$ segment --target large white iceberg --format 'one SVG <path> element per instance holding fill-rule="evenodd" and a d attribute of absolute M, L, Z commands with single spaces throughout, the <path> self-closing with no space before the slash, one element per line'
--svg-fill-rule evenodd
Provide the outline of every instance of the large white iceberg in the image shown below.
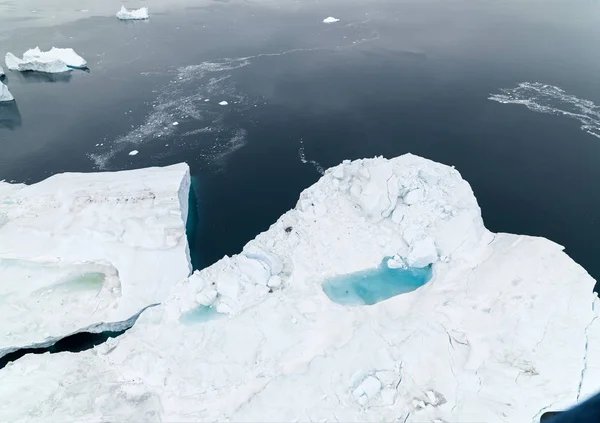
<path fill-rule="evenodd" d="M 19 71 L 34 71 L 52 73 L 66 72 L 73 68 L 81 69 L 87 67 L 87 62 L 71 48 L 58 48 L 54 47 L 46 52 L 42 52 L 38 47 L 26 51 L 23 55 L 23 59 L 20 59 L 10 52 L 6 54 L 5 59 L 6 64 L 9 69 Z"/>
<path fill-rule="evenodd" d="M 160 305 L 146 311 L 131 330 L 118 339 L 85 352 L 23 357 L 0 371 L 0 421 L 181 421 L 390 421 L 533 422 L 548 409 L 561 409 L 583 399 L 600 385 L 600 326 L 597 319 L 598 299 L 592 291 L 594 280 L 562 251 L 562 247 L 543 238 L 491 233 L 484 228 L 477 202 L 469 186 L 455 169 L 408 154 L 391 160 L 378 158 L 344 163 L 327 171 L 320 181 L 302 193 L 295 209 L 283 215 L 271 228 L 248 243 L 239 255 L 228 257 L 172 286 Z M 370 306 L 342 306 L 332 302 L 321 289 L 327 278 L 378 266 L 384 257 L 420 265 L 433 262 L 433 279 L 419 289 Z M 68 208 L 62 214 L 68 222 L 77 208 Z M 105 238 L 97 237 L 94 248 L 104 248 Z M 20 234 L 10 234 L 10 240 L 20 240 Z M 28 213 L 33 220 L 39 207 Z"/>
<path fill-rule="evenodd" d="M 3 84 L 4 83 L 0 81 L 0 102 L 5 102 L 14 100 L 14 98 L 10 92 L 7 86 Z"/>
<path fill-rule="evenodd" d="M 135 10 L 127 10 L 123 5 L 120 10 L 117 12 L 116 16 L 121 20 L 142 20 L 149 19 L 148 7 L 143 7 L 139 9 Z"/>
<path fill-rule="evenodd" d="M 32 186 L 0 183 L 0 319 L 2 326 L 0 337 L 0 357 L 19 347 L 49 342 L 97 323 L 125 321 L 147 306 L 164 299 L 173 283 L 190 274 L 185 229 L 188 208 L 189 172 L 186 164 L 167 167 L 112 173 L 86 174 L 60 174 Z"/>

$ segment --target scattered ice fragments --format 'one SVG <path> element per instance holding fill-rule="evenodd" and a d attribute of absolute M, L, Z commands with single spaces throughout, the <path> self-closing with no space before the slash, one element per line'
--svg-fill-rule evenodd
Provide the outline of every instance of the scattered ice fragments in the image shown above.
<path fill-rule="evenodd" d="M 323 23 L 329 24 L 331 23 L 335 23 L 340 21 L 340 19 L 333 17 L 328 17 L 323 20 Z"/>
<path fill-rule="evenodd" d="M 14 98 L 8 89 L 9 88 L 0 81 L 0 102 L 6 102 L 14 100 Z"/>
<path fill-rule="evenodd" d="M 137 150 L 133 150 L 128 153 L 130 156 L 134 156 L 138 154 L 140 152 Z"/>
<path fill-rule="evenodd" d="M 149 19 L 148 7 L 143 7 L 139 9 L 135 10 L 127 10 L 123 5 L 120 10 L 116 14 L 117 18 L 121 20 L 144 20 Z"/>
<path fill-rule="evenodd" d="M 39 47 L 35 47 L 26 51 L 23 55 L 23 59 L 20 59 L 10 52 L 6 54 L 5 59 L 6 65 L 10 70 L 21 71 L 34 71 L 50 73 L 68 72 L 71 68 L 81 69 L 86 68 L 87 62 L 71 48 L 58 48 L 54 47 L 46 52 L 41 51 Z"/>
<path fill-rule="evenodd" d="M 226 101 L 222 101 L 218 103 L 219 105 L 224 106 L 228 105 L 228 102 Z"/>

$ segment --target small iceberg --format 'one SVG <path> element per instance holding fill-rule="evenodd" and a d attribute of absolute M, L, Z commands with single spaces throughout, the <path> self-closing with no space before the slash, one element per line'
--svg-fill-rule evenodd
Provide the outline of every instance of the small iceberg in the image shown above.
<path fill-rule="evenodd" d="M 5 59 L 6 64 L 9 69 L 22 72 L 29 71 L 52 73 L 68 72 L 71 68 L 81 69 L 85 69 L 88 63 L 71 48 L 60 48 L 52 47 L 52 49 L 46 52 L 41 51 L 39 47 L 35 47 L 26 51 L 23 55 L 23 59 L 20 59 L 10 52 L 6 54 Z"/>
<path fill-rule="evenodd" d="M 144 20 L 149 19 L 148 7 L 143 7 L 139 9 L 135 10 L 127 10 L 123 5 L 116 15 L 119 20 Z"/>
<path fill-rule="evenodd" d="M 336 23 L 340 21 L 340 19 L 333 17 L 328 17 L 323 20 L 323 23 L 329 24 L 332 23 Z"/>
<path fill-rule="evenodd" d="M 0 102 L 5 102 L 12 101 L 15 99 L 14 98 L 8 89 L 8 87 L 1 82 L 0 83 Z"/>

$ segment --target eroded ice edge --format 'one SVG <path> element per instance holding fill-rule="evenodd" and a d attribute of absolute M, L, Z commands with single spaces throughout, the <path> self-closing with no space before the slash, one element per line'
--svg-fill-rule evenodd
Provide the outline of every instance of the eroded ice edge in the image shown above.
<path fill-rule="evenodd" d="M 593 102 L 567 93 L 559 87 L 540 83 L 534 83 L 525 82 L 517 84 L 517 87 L 509 89 L 501 89 L 499 94 L 490 95 L 489 99 L 504 104 L 520 104 L 525 106 L 532 111 L 549 114 L 565 116 L 577 120 L 581 123 L 581 129 L 593 136 L 600 138 L 600 107 Z"/>
<path fill-rule="evenodd" d="M 163 283 L 168 289 L 159 306 L 146 310 L 133 328 L 109 346 L 76 354 L 28 355 L 0 370 L 0 420 L 39 422 L 51 420 L 108 421 L 401 421 L 534 422 L 545 410 L 568 407 L 592 393 L 600 383 L 600 338 L 594 280 L 556 244 L 543 238 L 487 232 L 472 190 L 455 169 L 408 154 L 388 161 L 382 158 L 349 161 L 326 171 L 322 179 L 302 193 L 296 207 L 282 216 L 269 230 L 250 241 L 239 255 L 225 258 L 185 279 L 175 274 Z M 333 303 L 321 289 L 326 280 L 379 266 L 385 257 L 393 257 L 393 262 L 417 267 L 432 264 L 433 277 L 418 289 L 368 306 L 345 306 Z M 95 248 L 104 248 L 104 238 L 96 237 Z M 143 228 L 151 231 L 155 222 L 150 219 Z M 74 219 L 73 208 L 60 214 Z M 177 258 L 185 259 L 185 252 L 179 249 Z M 134 268 L 141 272 L 147 264 Z"/>

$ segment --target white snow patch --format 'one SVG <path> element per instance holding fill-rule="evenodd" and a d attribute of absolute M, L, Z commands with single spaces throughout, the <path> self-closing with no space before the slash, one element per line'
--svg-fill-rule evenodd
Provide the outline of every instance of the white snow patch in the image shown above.
<path fill-rule="evenodd" d="M 241 254 L 225 258 L 172 286 L 159 306 L 145 312 L 132 330 L 123 335 L 109 355 L 97 350 L 79 353 L 24 357 L 1 371 L 0 421 L 92 420 L 109 412 L 112 420 L 177 421 L 516 421 L 534 421 L 542 408 L 568 408 L 598 384 L 599 343 L 593 338 L 598 332 L 593 279 L 562 251 L 562 247 L 543 238 L 491 233 L 485 229 L 472 190 L 455 169 L 407 154 L 391 160 L 380 158 L 343 162 L 343 173 L 332 168 L 314 185 L 302 192 L 296 208 L 286 213 L 266 231 L 247 244 Z M 445 260 L 433 263 L 433 279 L 421 288 L 370 306 L 347 307 L 331 302 L 321 289 L 325 279 L 378 266 L 385 256 L 400 260 L 430 243 L 429 238 Z M 194 324 L 181 324 L 183 314 L 207 305 L 229 316 Z M 50 241 L 33 236 L 18 243 L 24 252 Z M 118 229 L 85 246 L 96 249 L 119 237 Z M 422 192 L 420 200 L 408 206 L 401 199 L 418 187 Z M 53 209 L 46 203 L 36 208 L 21 203 L 26 216 Z M 0 234 L 6 245 L 22 239 L 21 233 Z M 88 248 L 70 246 L 68 251 L 82 255 Z M 82 228 L 65 221 L 67 230 L 80 233 Z M 153 262 L 130 266 L 140 273 Z M 402 209 L 402 219 L 392 219 L 396 207 Z M 144 236 L 148 226 L 141 223 L 139 236 Z M 53 241 L 65 239 L 54 229 Z M 77 220 L 74 207 L 67 216 Z M 55 382 L 77 380 L 77 385 Z M 144 275 L 156 283 L 150 272 Z M 125 178 L 113 186 L 120 188 Z"/>
<path fill-rule="evenodd" d="M 133 10 L 135 9 L 129 10 L 124 7 L 126 6 L 121 6 L 121 8 L 116 14 L 117 18 L 121 20 L 144 20 L 149 19 L 149 13 L 147 7 L 143 7 L 139 9 Z"/>
<path fill-rule="evenodd" d="M 340 21 L 340 19 L 333 17 L 328 17 L 323 20 L 323 23 L 329 24 L 334 23 L 336 23 Z"/>

